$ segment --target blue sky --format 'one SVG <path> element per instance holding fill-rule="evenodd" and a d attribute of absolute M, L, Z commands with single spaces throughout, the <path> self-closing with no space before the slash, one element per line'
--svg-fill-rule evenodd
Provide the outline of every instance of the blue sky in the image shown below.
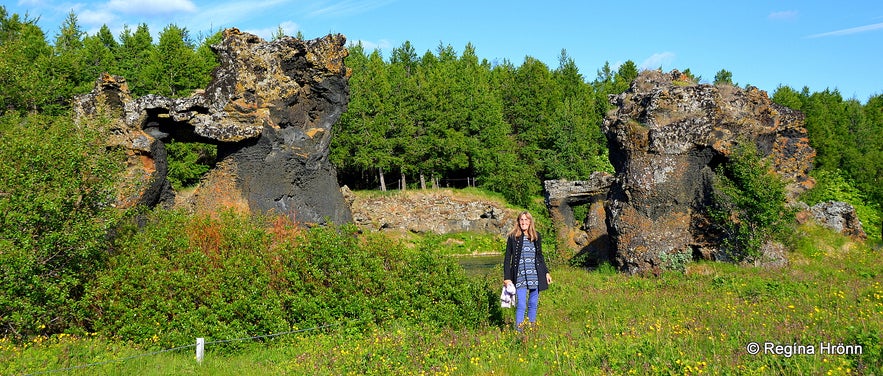
<path fill-rule="evenodd" d="M 117 36 L 125 24 L 133 28 L 145 22 L 155 35 L 171 23 L 188 29 L 193 36 L 206 35 L 229 26 L 269 38 L 280 25 L 289 36 L 300 32 L 309 39 L 332 33 L 343 33 L 351 43 L 360 42 L 370 50 L 378 47 L 388 58 L 390 50 L 409 40 L 420 55 L 448 44 L 459 54 L 471 41 L 479 57 L 493 62 L 505 59 L 519 66 L 528 55 L 556 68 L 562 48 L 576 62 L 585 78 L 591 82 L 606 61 L 615 67 L 630 59 L 643 69 L 688 69 L 708 82 L 721 68 L 730 71 L 736 84 L 750 84 L 772 93 L 782 84 L 800 91 L 805 85 L 812 92 L 837 89 L 845 99 L 853 98 L 865 103 L 870 96 L 883 93 L 883 1 L 871 0 L 838 2 L 777 0 L 757 1 L 531 1 L 319 0 L 91 0 L 76 1 L 6 0 L 7 12 L 39 18 L 38 24 L 52 41 L 67 13 L 74 10 L 84 31 L 92 34 L 106 23 Z"/>

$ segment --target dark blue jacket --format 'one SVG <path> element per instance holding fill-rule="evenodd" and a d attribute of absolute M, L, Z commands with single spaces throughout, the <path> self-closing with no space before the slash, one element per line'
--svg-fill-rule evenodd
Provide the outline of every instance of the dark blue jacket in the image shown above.
<path fill-rule="evenodd" d="M 504 272 L 504 280 L 510 280 L 514 283 L 518 282 L 514 279 L 517 276 L 518 264 L 523 246 L 523 235 L 518 237 L 514 236 L 508 236 L 503 266 Z M 537 240 L 533 242 L 536 250 L 536 267 L 539 283 L 538 290 L 542 291 L 548 288 L 548 282 L 546 278 L 548 271 L 542 251 L 541 242 L 541 238 L 538 233 Z"/>

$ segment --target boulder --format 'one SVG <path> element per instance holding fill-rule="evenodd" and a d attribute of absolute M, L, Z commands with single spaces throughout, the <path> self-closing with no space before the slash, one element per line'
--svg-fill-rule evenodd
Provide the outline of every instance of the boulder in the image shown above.
<path fill-rule="evenodd" d="M 308 41 L 286 36 L 268 43 L 255 35 L 228 28 L 223 33 L 223 42 L 213 46 L 220 63 L 207 87 L 186 98 L 170 98 L 154 95 L 132 98 L 123 77 L 103 75 L 92 92 L 75 99 L 74 113 L 79 122 L 89 119 L 88 124 L 110 124 L 109 145 L 123 148 L 129 157 L 126 178 L 121 185 L 135 187 L 123 191 L 119 205 L 151 205 L 171 201 L 174 193 L 166 180 L 166 158 L 163 143 L 169 141 L 214 143 L 218 149 L 218 167 L 206 175 L 186 205 L 196 211 L 230 207 L 255 213 L 273 212 L 292 216 L 302 223 L 351 222 L 351 213 L 343 198 L 334 169 L 327 157 L 333 126 L 345 110 L 349 100 L 348 81 L 351 71 L 343 65 L 347 54 L 343 35 L 332 35 Z"/>
<path fill-rule="evenodd" d="M 817 222 L 823 226 L 830 228 L 840 233 L 858 240 L 867 240 L 867 235 L 864 231 L 854 207 L 848 203 L 844 202 L 831 201 L 819 203 L 809 208 L 809 211 Z"/>
<path fill-rule="evenodd" d="M 773 103 L 765 92 L 753 87 L 743 89 L 727 85 L 695 84 L 677 70 L 671 72 L 651 71 L 641 72 L 625 93 L 611 96 L 610 101 L 614 108 L 606 115 L 602 126 L 610 147 L 610 159 L 615 169 L 616 179 L 610 190 L 607 206 L 607 228 L 618 267 L 629 273 L 655 273 L 664 268 L 665 260 L 680 259 L 705 253 L 712 254 L 717 241 L 707 230 L 708 219 L 702 210 L 710 203 L 715 167 L 727 161 L 737 142 L 753 142 L 760 152 L 771 159 L 775 172 L 786 180 L 788 196 L 792 199 L 815 184 L 809 176 L 815 152 L 809 145 L 802 113 Z"/>

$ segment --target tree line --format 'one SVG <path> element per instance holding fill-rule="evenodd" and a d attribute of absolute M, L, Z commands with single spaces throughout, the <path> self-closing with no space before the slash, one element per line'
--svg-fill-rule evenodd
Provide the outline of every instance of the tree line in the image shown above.
<path fill-rule="evenodd" d="M 151 93 L 169 96 L 187 96 L 195 89 L 205 87 L 210 79 L 210 72 L 218 64 L 214 55 L 209 46 L 220 41 L 220 33 L 194 40 L 186 28 L 170 25 L 159 34 L 159 40 L 155 42 L 147 24 L 140 24 L 133 30 L 126 26 L 116 39 L 106 25 L 93 35 L 87 35 L 79 24 L 74 13 L 69 13 L 59 30 L 53 44 L 49 43 L 44 32 L 36 25 L 37 19 L 15 14 L 9 15 L 4 7 L 0 6 L 0 52 L 4 58 L 0 63 L 0 84 L 4 89 L 0 96 L 0 106 L 5 112 L 10 110 L 59 114 L 68 109 L 72 96 L 89 92 L 102 72 L 123 76 L 128 80 L 131 91 L 135 97 Z"/>
<path fill-rule="evenodd" d="M 599 125 L 609 107 L 608 95 L 622 93 L 639 72 L 632 60 L 615 67 L 606 62 L 589 81 L 563 49 L 556 68 L 527 55 L 519 66 L 507 60 L 491 62 L 479 57 L 470 43 L 458 54 L 452 46 L 440 43 L 435 49 L 421 54 L 407 41 L 386 56 L 379 50 L 368 51 L 361 45 L 350 46 L 346 64 L 354 71 L 350 80 L 350 104 L 335 128 L 330 158 L 338 168 L 340 182 L 358 190 L 392 187 L 477 186 L 501 193 L 512 202 L 520 205 L 541 192 L 543 179 L 586 179 L 593 171 L 610 170 L 606 142 Z M 218 61 L 209 46 L 220 41 L 220 32 L 194 38 L 187 29 L 171 24 L 161 31 L 156 41 L 145 23 L 132 30 L 127 25 L 116 38 L 106 25 L 93 35 L 83 32 L 73 11 L 60 27 L 53 44 L 32 18 L 9 13 L 0 5 L 0 113 L 67 114 L 72 96 L 90 91 L 102 71 L 125 77 L 134 96 L 153 94 L 184 96 L 206 86 Z M 813 92 L 781 86 L 774 91 L 772 101 L 804 112 L 811 145 L 817 150 L 814 175 L 821 186 L 809 195 L 807 200 L 841 199 L 860 207 L 865 225 L 878 229 L 883 196 L 883 95 L 873 96 L 864 104 L 856 99 L 844 99 L 836 89 Z M 170 145 L 172 178 L 179 186 L 196 183 L 212 153 L 200 145 Z M 713 84 L 733 84 L 733 73 L 722 69 L 713 77 Z M 703 79 L 683 70 L 698 83 Z M 283 37 L 281 28 L 272 38 Z"/>
<path fill-rule="evenodd" d="M 607 157 L 606 139 L 598 127 L 608 107 L 607 94 L 624 91 L 638 72 L 634 62 L 627 62 L 614 72 L 608 67 L 595 82 L 586 82 L 573 60 L 562 49 L 557 68 L 552 69 L 539 60 L 529 57 L 518 67 L 508 61 L 493 64 L 477 56 L 473 45 L 469 44 L 458 55 L 450 45 L 439 45 L 434 53 L 429 51 L 419 56 L 408 41 L 393 49 L 387 61 L 378 50 L 367 52 L 360 44 L 350 48 L 347 65 L 354 70 L 350 82 L 351 98 L 348 109 L 337 124 L 331 150 L 331 159 L 339 168 L 341 182 L 363 189 L 385 189 L 390 177 L 395 177 L 399 187 L 434 185 L 453 186 L 476 185 L 504 194 L 510 201 L 523 204 L 526 198 L 541 193 L 541 181 L 548 179 L 585 179 L 594 171 L 612 170 Z"/>

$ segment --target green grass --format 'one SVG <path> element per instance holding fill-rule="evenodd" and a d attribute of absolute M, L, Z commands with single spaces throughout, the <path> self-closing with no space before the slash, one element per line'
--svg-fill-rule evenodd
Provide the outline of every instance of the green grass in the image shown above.
<path fill-rule="evenodd" d="M 418 194 L 421 195 L 436 193 L 452 194 L 455 193 L 457 198 L 466 199 L 496 201 L 501 205 L 511 208 L 517 208 L 507 203 L 505 197 L 501 194 L 484 189 L 475 187 L 469 187 L 460 189 L 449 188 L 423 189 L 413 188 L 402 191 L 397 189 L 390 189 L 386 191 L 376 190 L 357 190 L 352 193 L 358 197 L 368 199 L 373 198 L 402 196 Z"/>
<path fill-rule="evenodd" d="M 426 234 L 418 241 L 425 246 L 433 248 L 438 250 L 439 254 L 452 255 L 470 255 L 499 254 L 505 251 L 505 239 L 499 235 L 468 232 L 460 232 L 448 234 Z"/>
<path fill-rule="evenodd" d="M 193 347 L 53 374 L 124 374 L 153 375 L 176 374 L 216 375 L 267 374 L 328 375 L 379 375 L 396 374 L 469 375 L 722 374 L 767 374 L 810 375 L 883 374 L 883 268 L 878 251 L 817 228 L 803 228 L 798 249 L 789 254 L 790 265 L 782 269 L 762 269 L 710 262 L 688 264 L 685 274 L 671 272 L 655 278 L 625 276 L 604 267 L 591 271 L 563 266 L 553 267 L 554 284 L 540 298 L 539 327 L 519 336 L 507 326 L 456 330 L 397 324 L 370 326 L 366 331 L 343 326 L 276 337 L 262 342 L 249 342 L 234 354 L 213 351 L 209 344 L 203 364 L 195 362 Z M 23 345 L 0 339 L 0 374 L 24 374 L 131 357 L 155 350 L 95 336 L 38 337 Z M 780 354 L 762 351 L 765 341 L 773 345 L 814 347 L 815 354 Z M 863 354 L 821 354 L 820 344 L 861 345 Z M 751 342 L 762 344 L 760 355 L 750 355 L 745 348 Z M 504 311 L 506 324 L 512 324 L 513 311 Z M 495 271 L 479 278 L 499 279 Z"/>

